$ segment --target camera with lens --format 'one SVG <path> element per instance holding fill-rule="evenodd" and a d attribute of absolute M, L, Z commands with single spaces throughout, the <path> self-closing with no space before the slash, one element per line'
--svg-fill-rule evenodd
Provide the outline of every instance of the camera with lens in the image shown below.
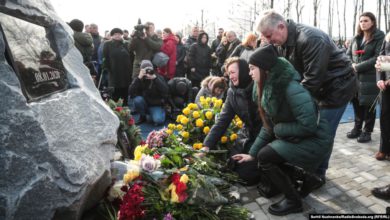
<path fill-rule="evenodd" d="M 151 67 L 146 67 L 145 70 L 145 74 L 150 75 L 151 76 L 155 74 L 154 69 Z M 142 78 L 146 79 L 146 75 Z"/>
<path fill-rule="evenodd" d="M 135 26 L 134 27 L 134 31 L 133 36 L 135 37 L 142 38 L 144 35 L 144 30 L 148 28 L 148 26 L 141 23 L 141 19 L 139 17 L 138 22 L 139 23 Z"/>

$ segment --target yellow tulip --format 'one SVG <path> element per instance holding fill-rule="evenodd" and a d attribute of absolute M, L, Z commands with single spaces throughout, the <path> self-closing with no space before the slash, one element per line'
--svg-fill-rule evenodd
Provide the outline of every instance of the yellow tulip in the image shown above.
<path fill-rule="evenodd" d="M 180 178 L 180 182 L 185 183 L 187 183 L 189 181 L 189 177 L 185 174 L 183 174 Z"/>
<path fill-rule="evenodd" d="M 243 122 L 241 120 L 236 122 L 236 126 L 239 128 L 242 128 L 243 126 Z"/>
<path fill-rule="evenodd" d="M 206 135 L 209 133 L 210 129 L 207 125 L 206 127 L 203 128 L 203 133 Z"/>
<path fill-rule="evenodd" d="M 194 110 L 198 109 L 198 108 L 197 104 L 193 103 L 190 103 L 189 106 L 190 109 Z"/>
<path fill-rule="evenodd" d="M 168 126 L 169 129 L 174 130 L 175 128 L 175 124 L 169 123 Z"/>
<path fill-rule="evenodd" d="M 201 119 L 197 119 L 196 122 L 196 126 L 199 127 L 203 127 L 203 120 Z"/>
<path fill-rule="evenodd" d="M 169 136 L 170 135 L 173 133 L 173 130 L 169 129 L 167 129 L 166 132 Z"/>
<path fill-rule="evenodd" d="M 208 120 L 212 120 L 213 116 L 213 113 L 211 111 L 207 111 L 205 114 L 205 115 Z"/>
<path fill-rule="evenodd" d="M 182 111 L 184 115 L 188 116 L 189 115 L 191 111 L 190 108 L 186 107 L 188 108 L 184 108 Z"/>
<path fill-rule="evenodd" d="M 180 122 L 182 117 L 184 116 L 182 115 L 178 115 L 176 121 L 178 124 Z"/>
<path fill-rule="evenodd" d="M 202 143 L 194 143 L 193 145 L 193 149 L 198 150 L 202 148 L 203 147 Z"/>
<path fill-rule="evenodd" d="M 222 136 L 221 139 L 221 143 L 226 143 L 228 140 L 229 139 L 225 136 Z"/>
<path fill-rule="evenodd" d="M 138 169 L 133 169 L 135 170 L 130 170 L 124 175 L 123 180 L 124 183 L 127 184 L 132 181 L 140 175 L 138 174 L 140 174 Z"/>
<path fill-rule="evenodd" d="M 194 111 L 192 114 L 193 118 L 197 119 L 198 117 L 199 119 L 200 115 L 198 111 Z"/>
<path fill-rule="evenodd" d="M 188 123 L 189 119 L 187 117 L 183 116 L 180 121 L 182 123 L 180 124 L 186 125 Z"/>
<path fill-rule="evenodd" d="M 205 101 L 205 97 L 203 96 L 200 97 L 200 102 L 204 101 L 203 102 Z"/>
<path fill-rule="evenodd" d="M 206 102 L 210 103 L 211 102 L 211 98 L 209 97 L 207 97 L 206 100 Z"/>
<path fill-rule="evenodd" d="M 212 97 L 211 100 L 213 102 L 214 102 L 218 99 L 216 97 Z"/>
<path fill-rule="evenodd" d="M 231 141 L 235 141 L 237 138 L 237 134 L 234 133 L 230 135 L 230 139 Z"/>
<path fill-rule="evenodd" d="M 183 138 L 188 138 L 189 136 L 189 132 L 183 131 L 181 134 Z"/>
<path fill-rule="evenodd" d="M 139 161 L 141 159 L 142 155 L 142 154 L 147 147 L 147 145 L 138 145 L 134 151 L 134 160 Z"/>
<path fill-rule="evenodd" d="M 175 184 L 171 183 L 168 189 L 169 190 L 171 191 L 171 202 L 174 203 L 179 203 L 179 198 L 177 194 L 176 193 L 176 188 Z"/>
<path fill-rule="evenodd" d="M 184 127 L 180 124 L 179 124 L 177 125 L 176 126 L 176 130 L 181 131 L 183 128 Z"/>

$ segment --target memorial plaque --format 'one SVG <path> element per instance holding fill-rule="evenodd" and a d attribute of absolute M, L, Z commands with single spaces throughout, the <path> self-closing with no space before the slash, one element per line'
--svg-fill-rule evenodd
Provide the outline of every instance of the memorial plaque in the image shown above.
<path fill-rule="evenodd" d="M 24 94 L 29 102 L 38 100 L 43 97 L 50 95 L 54 93 L 64 91 L 69 87 L 65 69 L 61 59 L 58 55 L 51 32 L 43 26 L 35 24 L 1 13 L 0 14 L 0 29 L 5 37 L 6 47 L 7 52 L 11 60 L 13 67 L 19 78 Z"/>

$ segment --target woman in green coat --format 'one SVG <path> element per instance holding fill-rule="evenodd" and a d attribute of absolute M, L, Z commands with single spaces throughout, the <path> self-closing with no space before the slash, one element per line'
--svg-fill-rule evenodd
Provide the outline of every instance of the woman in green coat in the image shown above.
<path fill-rule="evenodd" d="M 295 188 L 290 179 L 280 168 L 283 164 L 288 163 L 302 168 L 307 171 L 315 171 L 320 164 L 331 152 L 332 140 L 330 132 L 326 120 L 321 118 L 315 103 L 309 93 L 300 83 L 300 76 L 290 63 L 283 58 L 277 56 L 275 49 L 271 44 L 267 46 L 259 49 L 250 57 L 249 65 L 250 69 L 250 74 L 257 85 L 257 97 L 261 97 L 261 102 L 259 99 L 259 111 L 264 125 L 248 154 L 239 154 L 232 157 L 240 163 L 253 160 L 257 157 L 259 161 L 259 166 L 275 187 L 279 189 L 285 196 L 282 200 L 270 206 L 268 210 L 271 214 L 278 215 L 286 215 L 290 213 L 301 212 L 302 208 L 301 197 Z"/>
<path fill-rule="evenodd" d="M 371 134 L 373 131 L 376 117 L 375 102 L 379 91 L 376 85 L 376 71 L 374 66 L 382 45 L 383 40 L 385 35 L 381 30 L 377 29 L 376 18 L 374 14 L 370 12 L 363 12 L 359 18 L 359 24 L 357 28 L 357 35 L 353 38 L 347 53 L 352 61 L 352 66 L 359 79 L 359 89 L 357 94 L 351 101 L 353 106 L 355 118 L 355 124 L 353 129 L 347 133 L 347 138 L 357 138 L 357 142 L 364 143 L 371 141 Z"/>

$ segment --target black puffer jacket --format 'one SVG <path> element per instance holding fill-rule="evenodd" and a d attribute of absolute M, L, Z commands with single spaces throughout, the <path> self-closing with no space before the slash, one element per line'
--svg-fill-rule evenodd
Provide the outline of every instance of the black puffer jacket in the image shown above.
<path fill-rule="evenodd" d="M 129 91 L 128 92 L 131 98 L 133 98 L 137 96 L 143 96 L 148 106 L 161 106 L 168 100 L 169 96 L 169 88 L 167 83 L 163 77 L 162 75 L 156 74 L 157 77 L 155 79 L 151 80 L 135 78 L 132 83 L 129 87 Z"/>
<path fill-rule="evenodd" d="M 373 103 L 379 91 L 379 90 L 376 84 L 376 71 L 374 66 L 378 55 L 379 55 L 382 44 L 383 44 L 384 34 L 383 32 L 377 29 L 373 35 L 373 39 L 361 46 L 364 37 L 359 35 L 354 37 L 347 52 L 347 54 L 356 66 L 355 66 L 359 81 L 358 99 L 360 105 L 369 106 Z M 360 50 L 360 51 L 364 51 L 363 55 L 356 52 Z"/>
<path fill-rule="evenodd" d="M 195 68 L 195 72 L 191 72 L 189 75 L 189 79 L 192 80 L 200 81 L 204 79 L 205 77 L 209 76 L 210 68 L 212 67 L 211 54 L 211 50 L 209 46 L 207 44 L 208 40 L 208 36 L 206 33 L 202 33 L 200 34 L 199 34 L 197 43 L 193 44 L 190 48 L 189 52 L 188 61 L 189 68 Z M 207 42 L 202 44 L 201 40 L 203 36 L 207 36 Z"/>
<path fill-rule="evenodd" d="M 249 75 L 249 70 L 248 65 L 245 60 L 240 60 L 239 69 L 239 84 L 237 87 L 232 85 L 228 90 L 227 97 L 222 110 L 216 122 L 211 129 L 204 141 L 204 145 L 212 149 L 213 149 L 227 129 L 236 114 L 238 115 L 245 125 L 240 131 L 239 137 L 236 143 L 244 142 L 242 152 L 247 153 L 251 145 L 254 141 L 261 128 L 261 121 L 257 112 L 257 104 L 252 101 L 252 97 L 253 83 Z"/>
<path fill-rule="evenodd" d="M 346 104 L 354 96 L 357 86 L 356 77 L 353 73 L 351 62 L 345 53 L 335 45 L 332 39 L 324 32 L 316 28 L 301 24 L 297 24 L 291 20 L 287 20 L 288 30 L 288 38 L 285 44 L 278 48 L 280 56 L 284 57 L 293 64 L 294 68 L 303 76 L 302 84 L 309 91 L 322 107 L 339 107 Z"/>

